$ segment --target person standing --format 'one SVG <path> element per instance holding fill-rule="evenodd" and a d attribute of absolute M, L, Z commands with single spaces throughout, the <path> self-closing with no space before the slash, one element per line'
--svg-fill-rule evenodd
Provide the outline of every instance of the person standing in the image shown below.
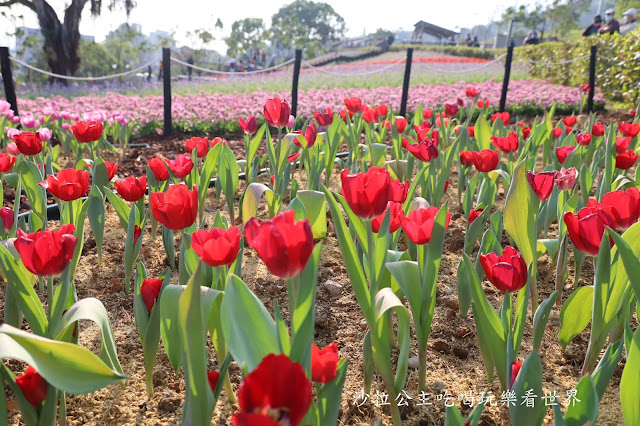
<path fill-rule="evenodd" d="M 584 31 L 582 35 L 583 37 L 587 37 L 598 33 L 599 28 L 600 28 L 602 23 L 602 19 L 600 15 L 596 15 L 593 19 L 593 23 Z"/>
<path fill-rule="evenodd" d="M 624 22 L 620 27 L 620 34 L 623 35 L 628 33 L 638 28 L 637 20 L 637 10 L 634 8 L 630 8 L 623 14 Z"/>
<path fill-rule="evenodd" d="M 613 34 L 620 31 L 620 26 L 618 21 L 614 17 L 614 11 L 611 7 L 605 11 L 605 23 L 598 29 L 598 34 Z"/>

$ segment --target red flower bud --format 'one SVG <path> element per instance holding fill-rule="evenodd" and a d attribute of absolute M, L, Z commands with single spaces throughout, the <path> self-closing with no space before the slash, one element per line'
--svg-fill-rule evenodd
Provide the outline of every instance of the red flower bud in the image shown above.
<path fill-rule="evenodd" d="M 89 183 L 89 175 L 86 170 L 64 169 L 59 171 L 56 175 L 48 175 L 46 180 L 39 183 L 40 186 L 48 190 L 51 194 L 64 201 L 70 201 L 78 199 L 85 195 L 87 191 Z"/>
<path fill-rule="evenodd" d="M 564 164 L 565 161 L 568 155 L 576 149 L 576 147 L 571 145 L 567 145 L 569 146 L 565 146 L 556 148 L 556 155 L 560 164 Z"/>
<path fill-rule="evenodd" d="M 574 167 L 568 169 L 562 168 L 557 174 L 555 179 L 555 183 L 557 187 L 561 190 L 568 190 L 572 189 L 575 185 L 576 179 L 578 175 L 578 170 Z"/>
<path fill-rule="evenodd" d="M 0 173 L 6 173 L 10 171 L 15 163 L 15 157 L 11 155 L 4 153 L 0 153 Z"/>
<path fill-rule="evenodd" d="M 14 211 L 9 207 L 4 206 L 0 210 L 0 217 L 2 221 L 3 226 L 5 230 L 10 230 L 13 226 L 15 217 L 14 215 Z"/>
<path fill-rule="evenodd" d="M 372 219 L 372 229 L 374 233 L 378 233 L 379 231 L 385 216 L 388 210 L 391 210 L 390 217 L 389 228 L 389 232 L 392 233 L 396 232 L 400 227 L 404 218 L 405 218 L 404 213 L 402 209 L 402 204 L 398 202 L 394 202 L 390 201 L 387 206 L 386 210 L 378 216 Z"/>
<path fill-rule="evenodd" d="M 150 279 L 145 279 L 141 285 L 140 290 L 141 296 L 146 307 L 149 314 L 158 298 L 163 284 L 163 280 L 155 278 Z"/>
<path fill-rule="evenodd" d="M 318 112 L 314 112 L 314 117 L 319 126 L 328 126 L 332 124 L 333 120 L 333 115 L 331 109 L 332 108 L 327 108 L 324 112 L 320 113 Z"/>
<path fill-rule="evenodd" d="M 164 159 L 157 157 L 153 157 L 149 160 L 148 165 L 153 173 L 156 180 L 159 181 L 164 181 L 168 180 L 170 176 L 169 171 L 167 168 L 168 163 Z"/>
<path fill-rule="evenodd" d="M 492 123 L 499 119 L 502 121 L 505 126 L 509 124 L 510 118 L 510 113 L 508 112 L 501 112 L 503 113 L 498 112 L 491 115 L 491 117 Z"/>
<path fill-rule="evenodd" d="M 464 150 L 460 152 L 460 161 L 465 167 L 469 167 L 473 165 L 473 152 Z"/>
<path fill-rule="evenodd" d="M 225 265 L 230 266 L 236 259 L 239 249 L 240 240 L 241 236 L 236 226 L 232 226 L 227 230 L 219 228 L 201 229 L 195 232 L 191 236 L 191 247 L 204 263 L 210 266 L 215 267 Z"/>
<path fill-rule="evenodd" d="M 548 199 L 551 195 L 554 188 L 554 184 L 557 172 L 556 171 L 535 173 L 527 170 L 526 176 L 529 184 L 536 194 L 540 201 L 544 201 Z"/>
<path fill-rule="evenodd" d="M 287 279 L 300 274 L 304 269 L 313 250 L 313 236 L 308 218 L 295 222 L 295 212 L 291 209 L 277 215 L 273 219 L 260 223 L 256 218 L 251 218 L 245 226 L 244 231 L 248 245 L 254 248 L 271 273 L 281 278 Z"/>
<path fill-rule="evenodd" d="M 345 105 L 350 113 L 350 114 L 354 114 L 358 113 L 362 111 L 362 102 L 360 98 L 358 97 L 352 97 L 348 98 L 345 98 L 344 101 Z"/>
<path fill-rule="evenodd" d="M 24 374 L 16 377 L 16 383 L 23 393 L 25 397 L 32 406 L 36 407 L 46 399 L 47 389 L 47 383 L 42 377 L 32 366 L 28 366 Z"/>
<path fill-rule="evenodd" d="M 255 116 L 251 115 L 249 115 L 246 120 L 246 121 L 240 117 L 238 117 L 238 121 L 241 128 L 244 133 L 247 134 L 252 135 L 256 133 L 258 129 L 258 125 Z"/>
<path fill-rule="evenodd" d="M 114 178 L 116 173 L 117 173 L 118 168 L 118 164 L 114 162 L 115 163 L 107 162 L 109 161 L 104 161 L 105 166 L 107 170 L 108 177 L 108 181 L 110 181 Z"/>
<path fill-rule="evenodd" d="M 523 363 L 520 361 L 516 361 L 512 363 L 511 372 L 511 378 L 510 389 L 512 389 L 518 374 L 521 368 Z"/>
<path fill-rule="evenodd" d="M 640 123 L 619 123 L 619 130 L 623 135 L 625 137 L 629 137 L 633 138 L 637 136 L 640 132 Z"/>
<path fill-rule="evenodd" d="M 70 129 L 78 141 L 82 143 L 88 143 L 96 141 L 100 139 L 102 135 L 103 131 L 103 123 L 96 121 L 90 121 L 86 123 L 79 121 L 70 127 Z"/>
<path fill-rule="evenodd" d="M 432 206 L 413 210 L 408 217 L 404 218 L 402 222 L 402 228 L 410 240 L 414 243 L 420 245 L 427 244 L 430 240 L 431 235 L 435 221 L 435 218 L 439 212 L 439 208 Z M 446 217 L 445 230 L 448 229 L 451 216 L 449 212 L 447 212 Z"/>
<path fill-rule="evenodd" d="M 202 158 L 206 156 L 208 152 L 209 148 L 209 142 L 207 138 L 195 137 L 186 140 L 185 143 L 186 148 L 190 154 L 195 149 L 197 149 L 197 157 Z"/>
<path fill-rule="evenodd" d="M 77 239 L 73 234 L 75 230 L 75 226 L 71 224 L 61 225 L 60 230 L 42 231 L 28 234 L 18 228 L 18 237 L 15 242 L 14 245 L 22 260 L 26 268 L 35 275 L 42 276 L 50 276 L 61 274 L 65 269 L 73 257 Z"/>
<path fill-rule="evenodd" d="M 578 144 L 585 146 L 590 144 L 592 139 L 592 135 L 589 133 L 581 133 L 576 136 L 576 137 Z"/>
<path fill-rule="evenodd" d="M 485 209 L 479 208 L 477 209 L 473 209 L 469 212 L 469 216 L 468 223 L 470 225 L 481 215 L 484 210 Z"/>
<path fill-rule="evenodd" d="M 488 172 L 493 170 L 498 166 L 499 157 L 498 150 L 484 149 L 478 152 L 472 152 L 473 158 L 472 156 L 473 163 L 476 168 L 479 172 Z"/>
<path fill-rule="evenodd" d="M 554 128 L 553 130 L 552 128 L 552 136 L 554 139 L 558 139 L 562 134 L 563 133 L 562 129 L 558 128 Z"/>
<path fill-rule="evenodd" d="M 635 164 L 639 157 L 639 155 L 636 155 L 633 149 L 630 149 L 616 156 L 616 161 L 615 165 L 617 169 L 626 170 L 630 168 Z"/>
<path fill-rule="evenodd" d="M 280 129 L 286 127 L 289 121 L 290 112 L 290 108 L 286 100 L 283 99 L 277 98 L 268 99 L 264 105 L 263 112 L 266 120 L 269 125 Z"/>
<path fill-rule="evenodd" d="M 562 119 L 563 124 L 564 122 L 565 127 L 570 128 L 574 127 L 577 122 L 577 118 L 574 116 L 569 116 Z"/>
<path fill-rule="evenodd" d="M 571 240 L 575 247 L 582 252 L 596 256 L 599 250 L 602 237 L 605 231 L 605 226 L 615 228 L 615 222 L 611 215 L 601 207 L 592 207 L 584 207 L 576 214 L 570 212 L 566 212 L 563 217 L 565 223 Z"/>
<path fill-rule="evenodd" d="M 212 392 L 214 391 L 216 386 L 219 379 L 219 372 L 217 371 L 208 371 L 207 374 L 208 382 Z"/>
<path fill-rule="evenodd" d="M 123 180 L 114 182 L 114 185 L 117 192 L 124 200 L 131 202 L 135 202 L 141 199 L 145 195 L 147 187 L 147 180 L 146 176 L 136 178 L 129 176 Z"/>
<path fill-rule="evenodd" d="M 513 247 L 507 246 L 499 257 L 496 253 L 480 254 L 480 263 L 488 279 L 496 288 L 502 292 L 516 292 L 525 286 L 527 282 L 527 266 L 521 254 Z"/>
<path fill-rule="evenodd" d="M 492 136 L 491 138 L 492 144 L 501 150 L 506 154 L 517 151 L 519 146 L 519 140 L 518 136 L 515 132 L 511 131 L 507 137 L 502 137 Z"/>
<path fill-rule="evenodd" d="M 349 205 L 355 214 L 364 219 L 372 219 L 381 214 L 386 208 L 388 202 L 392 196 L 390 178 L 389 173 L 384 168 L 378 167 L 371 167 L 367 172 L 363 172 L 353 175 L 348 175 L 348 170 L 344 169 L 341 173 L 342 189 L 342 194 Z"/>
<path fill-rule="evenodd" d="M 618 154 L 622 154 L 629 148 L 632 138 L 630 137 L 616 137 L 616 153 Z"/>
<path fill-rule="evenodd" d="M 467 87 L 465 91 L 466 97 L 471 98 L 475 98 L 479 95 L 480 91 L 477 89 L 469 87 Z"/>
<path fill-rule="evenodd" d="M 328 383 L 334 380 L 337 374 L 337 365 L 339 361 L 338 351 L 338 347 L 336 343 L 332 342 L 324 348 L 320 349 L 314 344 L 312 344 L 311 355 L 312 381 L 319 383 Z"/>
<path fill-rule="evenodd" d="M 41 152 L 43 148 L 42 142 L 39 133 L 33 132 L 22 132 L 13 136 L 13 141 L 15 142 L 18 149 L 21 153 L 27 156 L 32 156 L 37 154 Z"/>
<path fill-rule="evenodd" d="M 604 135 L 605 131 L 604 125 L 602 124 L 598 124 L 594 123 L 592 127 L 592 135 L 597 137 L 602 136 Z"/>
<path fill-rule="evenodd" d="M 169 166 L 174 175 L 179 178 L 183 178 L 189 175 L 193 169 L 194 165 L 189 154 L 183 154 L 177 156 L 175 160 L 169 160 Z"/>
<path fill-rule="evenodd" d="M 153 217 L 169 229 L 176 230 L 187 228 L 192 225 L 195 221 L 198 211 L 198 193 L 197 188 L 194 184 L 192 191 L 184 184 L 177 184 L 169 187 L 166 193 L 162 192 L 157 192 L 151 193 L 150 201 Z"/>

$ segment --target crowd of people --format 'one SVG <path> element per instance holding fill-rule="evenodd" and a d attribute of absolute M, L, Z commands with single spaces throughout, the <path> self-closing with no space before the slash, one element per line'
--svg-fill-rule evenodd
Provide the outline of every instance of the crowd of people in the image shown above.
<path fill-rule="evenodd" d="M 606 10 L 604 19 L 599 15 L 594 16 L 593 23 L 581 34 L 585 37 L 597 34 L 610 34 L 619 33 L 622 35 L 626 34 L 638 28 L 637 21 L 637 11 L 635 8 L 631 8 L 623 13 L 623 17 L 621 21 L 616 20 L 614 10 L 610 8 Z"/>

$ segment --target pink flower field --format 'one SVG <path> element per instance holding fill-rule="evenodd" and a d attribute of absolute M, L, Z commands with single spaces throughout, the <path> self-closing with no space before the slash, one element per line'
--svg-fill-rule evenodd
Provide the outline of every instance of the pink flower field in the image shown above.
<path fill-rule="evenodd" d="M 28 113 L 38 116 L 46 110 L 63 111 L 80 114 L 90 111 L 103 111 L 111 115 L 118 113 L 142 126 L 163 120 L 163 97 L 150 95 L 144 97 L 109 93 L 104 96 L 88 96 L 69 99 L 60 96 L 48 98 L 20 99 L 19 106 L 21 115 Z M 173 95 L 173 119 L 175 123 L 207 123 L 225 121 L 232 121 L 235 117 L 261 113 L 264 99 L 278 97 L 290 99 L 290 92 L 276 92 L 257 91 L 249 93 L 217 94 L 202 92 L 198 94 L 179 96 Z M 329 107 L 338 110 L 344 107 L 343 100 L 348 97 L 356 96 L 361 98 L 363 102 L 374 105 L 387 104 L 395 110 L 399 110 L 401 98 L 401 87 L 380 87 L 367 89 L 311 89 L 299 92 L 298 116 L 311 117 L 313 112 Z M 552 84 L 546 81 L 528 79 L 510 82 L 507 103 L 507 108 L 527 105 L 547 108 L 555 103 L 569 107 L 579 105 L 581 99 L 579 89 Z M 467 83 L 463 81 L 453 84 L 414 85 L 409 89 L 408 110 L 413 111 L 421 102 L 427 107 L 435 107 L 447 102 L 455 102 L 457 97 L 465 99 L 465 90 L 469 85 L 481 90 L 480 99 L 488 99 L 492 106 L 498 106 L 502 83 L 495 80 L 490 80 L 480 83 Z M 597 92 L 595 98 L 595 102 L 604 102 L 604 98 Z"/>

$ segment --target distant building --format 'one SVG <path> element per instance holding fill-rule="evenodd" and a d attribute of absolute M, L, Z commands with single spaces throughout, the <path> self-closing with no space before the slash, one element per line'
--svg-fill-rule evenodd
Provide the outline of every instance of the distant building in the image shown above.
<path fill-rule="evenodd" d="M 414 31 L 410 42 L 420 44 L 455 44 L 455 39 L 459 33 L 421 20 L 414 25 Z"/>

